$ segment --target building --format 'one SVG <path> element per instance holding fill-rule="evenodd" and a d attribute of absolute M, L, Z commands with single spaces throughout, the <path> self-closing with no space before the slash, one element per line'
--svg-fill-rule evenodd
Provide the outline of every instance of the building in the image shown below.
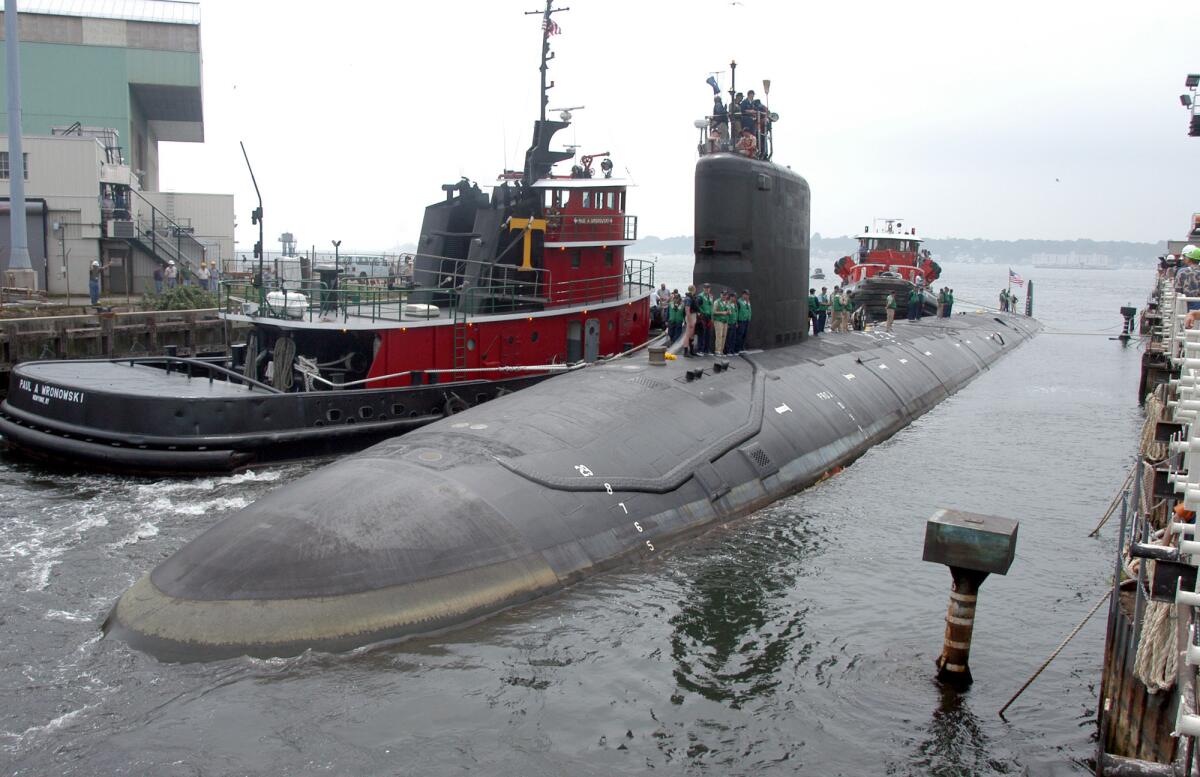
<path fill-rule="evenodd" d="M 1078 254 L 1073 252 L 1068 254 L 1059 254 L 1039 253 L 1032 255 L 1032 263 L 1036 268 L 1043 269 L 1101 270 L 1117 269 L 1109 256 L 1102 254 Z"/>
<path fill-rule="evenodd" d="M 153 271 L 173 260 L 183 273 L 198 271 L 201 262 L 218 262 L 233 257 L 233 195 L 159 192 L 159 142 L 202 142 L 204 137 L 199 3 L 176 0 L 25 0 L 20 7 L 23 148 L 26 161 L 26 197 L 30 255 L 41 286 L 54 294 L 86 290 L 88 268 L 93 259 L 107 265 L 105 291 L 138 293 L 152 286 Z M 7 135 L 0 137 L 0 270 L 7 268 L 9 158 Z M 5 64 L 0 60 L 0 88 L 6 81 Z M 8 118 L 0 104 L 5 129 Z"/>

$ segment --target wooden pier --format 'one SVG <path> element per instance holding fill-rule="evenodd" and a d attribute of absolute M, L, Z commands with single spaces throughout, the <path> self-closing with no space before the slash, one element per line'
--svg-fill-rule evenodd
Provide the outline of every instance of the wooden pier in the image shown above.
<path fill-rule="evenodd" d="M 0 390 L 7 388 L 8 375 L 15 364 L 26 361 L 56 359 L 113 358 L 162 355 L 172 345 L 179 356 L 215 355 L 229 352 L 230 344 L 240 340 L 243 328 L 218 318 L 216 309 L 191 310 L 104 312 L 0 319 Z"/>

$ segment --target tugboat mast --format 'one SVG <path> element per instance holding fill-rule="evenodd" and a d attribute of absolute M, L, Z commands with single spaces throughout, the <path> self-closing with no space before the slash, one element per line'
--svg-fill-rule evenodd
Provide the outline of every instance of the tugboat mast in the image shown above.
<path fill-rule="evenodd" d="M 570 10 L 569 7 L 553 8 L 553 0 L 546 0 L 546 6 L 544 11 L 534 11 L 524 12 L 528 15 L 543 14 L 542 26 L 543 34 L 543 42 L 540 67 L 540 121 L 546 121 L 546 111 L 549 100 L 547 90 L 554 87 L 554 81 L 547 83 L 548 61 L 554 58 L 554 54 L 550 52 L 550 36 L 558 32 L 558 25 L 550 19 L 553 13 Z"/>

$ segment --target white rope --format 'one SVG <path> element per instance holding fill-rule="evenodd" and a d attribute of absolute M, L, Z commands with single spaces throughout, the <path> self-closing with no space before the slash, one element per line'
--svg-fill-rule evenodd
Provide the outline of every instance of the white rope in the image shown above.
<path fill-rule="evenodd" d="M 1134 674 L 1146 687 L 1150 695 L 1169 689 L 1175 685 L 1177 672 L 1175 642 L 1176 622 L 1177 618 L 1175 603 L 1167 602 L 1148 601 L 1143 617 L 1141 633 L 1134 666 Z"/>
<path fill-rule="evenodd" d="M 304 376 L 305 391 L 313 391 L 313 378 L 319 375 L 319 368 L 315 360 L 301 355 L 296 355 L 294 363 L 294 368 Z"/>

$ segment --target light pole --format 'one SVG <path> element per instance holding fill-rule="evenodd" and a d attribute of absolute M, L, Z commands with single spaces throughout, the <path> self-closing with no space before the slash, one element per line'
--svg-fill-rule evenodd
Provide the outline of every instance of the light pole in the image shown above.
<path fill-rule="evenodd" d="M 10 254 L 8 266 L 8 285 L 36 290 L 37 278 L 32 268 L 28 247 L 24 186 L 25 174 L 22 141 L 21 85 L 20 72 L 18 9 L 17 1 L 5 2 L 5 50 L 7 73 L 8 142 L 10 197 Z"/>
<path fill-rule="evenodd" d="M 340 275 L 339 254 L 339 249 L 342 242 L 341 240 L 335 240 L 331 241 L 335 249 L 335 278 Z"/>

